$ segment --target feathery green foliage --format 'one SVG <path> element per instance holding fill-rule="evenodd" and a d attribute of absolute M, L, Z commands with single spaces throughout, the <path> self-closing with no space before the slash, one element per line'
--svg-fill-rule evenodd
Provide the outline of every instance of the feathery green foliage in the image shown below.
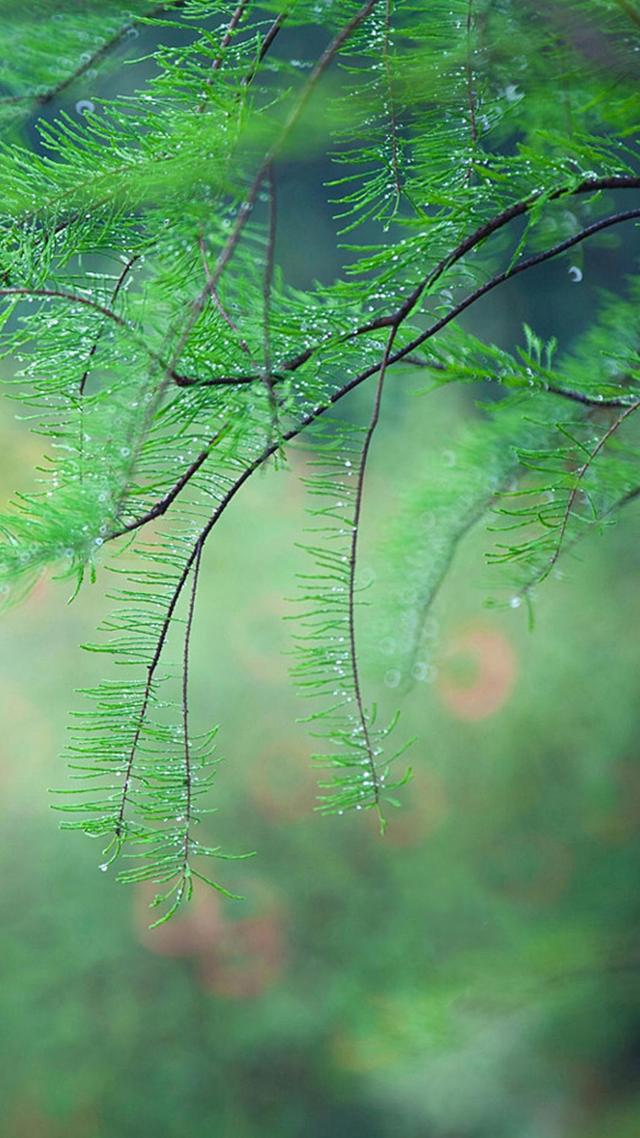
<path fill-rule="evenodd" d="M 211 806 L 216 728 L 198 734 L 189 723 L 189 663 L 198 582 L 217 522 L 250 476 L 270 463 L 286 473 L 289 444 L 310 453 L 308 551 L 313 567 L 302 576 L 294 637 L 294 678 L 311 703 L 306 719 L 322 741 L 320 811 L 376 810 L 384 829 L 384 806 L 406 780 L 396 718 L 380 726 L 359 640 L 366 589 L 359 558 L 371 450 L 391 387 L 418 381 L 424 397 L 447 383 L 475 384 L 483 400 L 476 421 L 440 455 L 416 454 L 396 530 L 380 558 L 396 573 L 388 612 L 395 648 L 387 686 L 426 676 L 424 641 L 429 608 L 464 533 L 485 518 L 491 533 L 492 593 L 517 608 L 585 532 L 608 525 L 638 490 L 638 276 L 601 301 L 585 331 L 567 343 L 545 342 L 529 326 L 511 350 L 469 333 L 463 313 L 515 276 L 563 258 L 569 287 L 581 286 L 583 247 L 629 236 L 640 217 L 637 70 L 640 16 L 627 0 L 579 0 L 541 5 L 513 0 L 386 0 L 274 3 L 83 4 L 42 0 L 27 12 L 4 3 L 0 119 L 4 132 L 0 170 L 0 334 L 9 396 L 21 400 L 47 451 L 36 489 L 18 495 L 0 520 L 0 588 L 7 603 L 20 597 L 48 567 L 78 588 L 98 569 L 118 574 L 117 609 L 94 646 L 115 664 L 73 723 L 69 757 L 74 784 L 62 800 L 66 826 L 100 837 L 122 881 L 155 881 L 161 922 L 191 895 L 194 878 L 216 884 L 202 867 L 226 854 L 197 835 Z M 332 283 L 293 287 L 279 263 L 286 220 L 278 212 L 279 173 L 306 156 L 326 162 L 325 194 L 341 231 L 342 271 Z M 86 98 L 86 83 L 114 82 L 125 72 L 133 76 L 134 93 Z M 342 400 L 358 387 L 361 401 L 343 413 Z M 309 55 L 290 59 L 291 35 Z"/>

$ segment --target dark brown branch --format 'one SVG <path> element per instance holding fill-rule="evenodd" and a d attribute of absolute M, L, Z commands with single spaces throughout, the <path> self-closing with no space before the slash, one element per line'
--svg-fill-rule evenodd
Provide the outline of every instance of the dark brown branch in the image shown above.
<path fill-rule="evenodd" d="M 83 305 L 96 311 L 127 331 L 139 346 L 154 362 L 162 367 L 177 386 L 190 386 L 201 382 L 198 378 L 182 375 L 164 361 L 158 354 L 148 347 L 144 341 L 124 318 L 111 309 L 79 293 L 73 293 L 58 289 L 19 287 L 5 287 L 0 289 L 0 297 L 22 296 L 49 299 L 61 299 L 71 303 Z"/>
<path fill-rule="evenodd" d="M 620 223 L 640 218 L 640 208 L 609 216 L 583 229 L 579 233 L 549 249 L 534 255 L 496 275 L 457 304 L 443 317 L 414 339 L 401 353 L 405 355 L 412 351 L 434 335 L 482 297 L 504 282 L 533 267 L 555 257 L 597 233 Z M 400 318 L 405 319 L 403 314 Z"/>
<path fill-rule="evenodd" d="M 133 777 L 133 766 L 140 738 L 146 717 L 152 690 L 154 677 L 159 663 L 175 610 L 195 559 L 198 555 L 200 546 L 198 541 L 179 577 L 164 618 L 154 652 L 147 669 L 147 675 L 139 714 L 125 767 L 124 779 L 117 818 L 114 830 L 115 837 L 121 842 L 123 835 L 124 819 Z"/>
<path fill-rule="evenodd" d="M 589 178 L 573 187 L 560 187 L 550 192 L 537 191 L 506 209 L 489 221 L 480 226 L 465 239 L 416 285 L 396 313 L 372 322 L 364 327 L 365 330 L 373 330 L 390 325 L 398 314 L 403 320 L 414 308 L 426 289 L 431 288 L 449 268 L 495 233 L 517 218 L 525 214 L 543 198 L 550 202 L 565 196 L 576 196 L 608 189 L 640 188 L 640 176 L 619 175 L 600 178 Z"/>
<path fill-rule="evenodd" d="M 505 210 L 495 218 L 479 227 L 465 239 L 425 277 L 419 283 L 395 311 L 362 325 L 341 337 L 338 342 L 347 342 L 370 332 L 392 326 L 398 320 L 401 324 L 413 310 L 426 288 L 431 286 L 451 267 L 490 236 L 518 217 L 526 213 L 544 196 L 542 192 L 536 192 Z M 640 176 L 621 175 L 595 179 L 587 179 L 576 187 L 560 187 L 546 195 L 548 201 L 557 200 L 562 197 L 594 193 L 608 189 L 640 189 Z M 334 341 L 332 337 L 328 337 L 279 366 L 279 370 L 288 372 L 296 370 L 327 344 Z M 227 385 L 237 382 L 252 382 L 260 377 L 256 375 L 252 377 L 224 377 L 200 382 L 214 386 L 217 382 Z M 389 362 L 390 366 L 414 350 L 424 340 L 416 339 L 412 345 L 398 353 Z M 595 223 L 600 229 L 637 215 L 634 211 L 606 220 L 606 224 Z M 576 244 L 598 231 L 592 225 L 571 239 L 572 244 Z M 555 256 L 561 249 L 557 247 L 546 256 Z M 517 271 L 521 271 L 521 267 L 516 265 Z"/>
<path fill-rule="evenodd" d="M 640 26 L 640 13 L 629 0 L 617 0 L 618 5 L 625 13 L 636 25 Z"/>
<path fill-rule="evenodd" d="M 129 327 L 125 320 L 112 310 L 81 294 L 72 293 L 56 289 L 20 287 L 6 287 L 0 289 L 0 297 L 9 296 L 39 297 L 47 299 L 63 299 L 72 303 L 83 305 L 93 309 L 125 329 Z"/>
<path fill-rule="evenodd" d="M 478 300 L 513 276 L 555 257 L 597 233 L 617 224 L 640 217 L 640 208 L 612 215 L 590 225 L 572 237 L 547 250 L 535 255 L 496 275 L 457 304 L 447 313 L 389 358 L 388 367 L 411 356 L 415 350 L 454 320 Z M 360 328 L 342 338 L 344 342 L 371 331 L 402 322 L 408 314 L 406 301 L 395 313 Z M 624 406 L 628 402 L 624 399 L 599 400 L 571 390 L 549 387 L 552 393 L 589 405 L 610 406 Z M 324 345 L 318 344 L 281 365 L 280 371 L 295 371 Z M 257 374 L 252 375 L 196 381 L 205 386 L 212 386 L 254 382 L 261 377 Z M 378 368 L 374 365 L 361 374 L 363 380 L 377 372 Z M 184 378 L 181 385 L 189 386 L 192 381 Z"/>
<path fill-rule="evenodd" d="M 239 345 L 244 352 L 251 355 L 250 349 L 247 343 L 242 336 L 238 327 L 224 307 L 221 301 L 216 288 L 212 286 L 210 295 L 218 311 L 229 328 L 237 335 Z M 209 266 L 204 237 L 199 237 L 199 246 L 207 283 L 211 283 L 211 271 Z M 185 385 L 180 382 L 179 386 Z"/>

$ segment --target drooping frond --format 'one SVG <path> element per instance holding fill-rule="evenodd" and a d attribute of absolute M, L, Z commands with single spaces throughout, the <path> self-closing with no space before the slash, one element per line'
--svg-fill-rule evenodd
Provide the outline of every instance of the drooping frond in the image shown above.
<path fill-rule="evenodd" d="M 354 552 L 360 521 L 358 495 L 363 457 L 364 431 L 344 422 L 325 424 L 315 435 L 311 471 L 305 482 L 311 501 L 308 510 L 312 524 L 307 529 L 311 540 L 302 546 L 313 560 L 313 572 L 302 574 L 297 604 L 304 606 L 296 615 L 294 679 L 306 698 L 322 700 L 322 706 L 302 720 L 312 725 L 312 731 L 329 749 L 313 756 L 316 763 L 330 771 L 321 781 L 320 811 L 342 813 L 346 810 L 375 809 L 384 826 L 384 801 L 408 779 L 391 772 L 391 766 L 405 750 L 405 745 L 395 750 L 387 742 L 398 721 L 396 715 L 389 724 L 379 725 L 376 706 L 365 702 L 357 641 L 357 615 L 366 602 L 367 581 L 362 576 Z"/>

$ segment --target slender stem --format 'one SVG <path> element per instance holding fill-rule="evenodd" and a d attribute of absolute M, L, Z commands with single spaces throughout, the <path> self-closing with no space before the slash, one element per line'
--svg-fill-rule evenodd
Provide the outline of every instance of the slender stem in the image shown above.
<path fill-rule="evenodd" d="M 478 141 L 478 133 L 476 117 L 476 96 L 474 88 L 474 80 L 472 60 L 473 4 L 473 0 L 468 0 L 466 26 L 466 37 L 467 41 L 466 62 L 465 66 L 470 129 L 474 149 Z M 471 164 L 466 175 L 470 181 L 473 172 Z"/>
<path fill-rule="evenodd" d="M 127 331 L 134 341 L 149 357 L 152 361 L 162 367 L 171 380 L 178 386 L 190 386 L 203 382 L 196 377 L 186 376 L 179 373 L 158 354 L 149 347 L 142 338 L 128 322 L 112 309 L 105 306 L 80 293 L 73 293 L 65 290 L 45 288 L 25 287 L 8 287 L 0 288 L 0 297 L 18 297 L 22 296 L 52 300 L 60 299 L 73 304 L 78 304 L 92 309 L 110 320 L 121 328 Z"/>
<path fill-rule="evenodd" d="M 277 401 L 273 387 L 271 349 L 271 306 L 274 271 L 277 224 L 277 196 L 273 164 L 269 164 L 266 177 L 269 200 L 267 243 L 263 283 L 263 343 L 264 363 L 263 380 L 266 387 L 271 414 L 271 430 L 277 435 L 279 431 Z"/>
<path fill-rule="evenodd" d="M 185 629 L 183 653 L 182 682 L 182 720 L 183 724 L 185 800 L 184 813 L 185 826 L 183 856 L 183 886 L 188 867 L 190 846 L 190 832 L 192 820 L 192 772 L 189 727 L 188 687 L 191 639 L 202 552 L 202 545 L 197 543 L 192 583 Z"/>
<path fill-rule="evenodd" d="M 221 301 L 218 293 L 214 285 L 211 291 L 211 298 L 220 314 L 227 325 L 238 337 L 238 344 L 245 353 L 251 354 L 249 346 L 242 336 L 238 327 L 226 310 Z M 207 282 L 211 282 L 211 272 L 208 260 L 205 241 L 203 235 L 199 239 L 199 247 Z"/>
<path fill-rule="evenodd" d="M 134 761 L 146 717 L 152 690 L 154 677 L 159 663 L 176 607 L 198 551 L 198 542 L 188 559 L 178 579 L 164 618 L 154 652 L 147 669 L 147 675 L 140 709 L 128 755 L 118 813 L 114 830 L 116 838 L 121 839 L 123 835 L 124 818 L 132 782 Z"/>
<path fill-rule="evenodd" d="M 392 216 L 398 209 L 402 193 L 399 167 L 397 119 L 393 87 L 393 80 L 390 55 L 390 34 L 392 11 L 392 0 L 385 0 L 385 16 L 383 42 L 383 63 L 387 92 L 387 100 L 389 114 L 391 159 L 391 164 L 396 200 Z"/>
<path fill-rule="evenodd" d="M 263 39 L 255 62 L 247 74 L 242 80 L 242 86 L 249 86 L 253 80 L 258 69 L 280 31 L 284 22 L 287 18 L 288 12 L 285 10 L 279 14 L 270 26 Z"/>
<path fill-rule="evenodd" d="M 640 12 L 631 2 L 631 0 L 616 0 L 617 4 L 633 22 L 639 26 L 640 26 Z"/>
<path fill-rule="evenodd" d="M 496 275 L 457 304 L 443 317 L 418 336 L 403 350 L 403 354 L 412 351 L 434 335 L 482 297 L 504 282 L 533 267 L 557 256 L 597 233 L 620 223 L 640 218 L 640 209 L 635 209 L 610 216 L 592 224 L 570 238 L 545 251 L 534 255 Z"/>
<path fill-rule="evenodd" d="M 558 246 L 537 255 L 495 278 L 451 310 L 448 314 L 403 348 L 387 357 L 385 364 L 385 371 L 396 362 L 410 359 L 415 348 L 434 335 L 477 299 L 505 279 L 524 269 L 556 255 L 567 247 L 567 241 Z M 281 442 L 287 442 L 294 438 L 328 409 L 377 372 L 380 368 L 376 365 L 365 369 L 331 395 L 326 406 L 316 408 L 301 419 L 299 423 L 281 436 Z M 593 398 L 580 392 L 548 385 L 549 393 L 575 401 L 584 405 L 605 408 L 618 407 L 627 408 L 631 405 L 625 397 L 604 399 Z M 165 498 L 145 516 L 126 528 L 132 529 L 137 528 L 166 510 L 195 471 L 193 463 Z M 573 245 L 595 230 L 640 215 L 640 210 L 604 219 L 569 240 Z M 240 484 L 277 450 L 278 446 L 270 441 L 264 450 L 241 477 Z M 238 379 L 231 379 L 225 382 L 253 382 L 260 378 L 258 374 Z M 201 381 L 202 385 L 215 384 L 223 381 Z M 116 537 L 127 531 L 123 529 L 109 537 Z M 195 462 L 207 457 L 204 452 Z M 231 498 L 236 493 L 232 487 Z"/>
<path fill-rule="evenodd" d="M 171 489 L 152 507 L 141 517 L 108 534 L 104 540 L 112 540 L 138 529 L 155 519 L 165 514 L 173 502 L 201 467 L 209 456 L 212 449 L 229 427 L 226 423 L 213 437 L 208 444 L 184 472 Z"/>
<path fill-rule="evenodd" d="M 102 326 L 95 337 L 87 357 L 85 368 L 78 387 L 79 402 L 79 437 L 78 450 L 80 483 L 84 481 L 84 395 L 87 381 L 91 370 L 92 362 L 103 333 Z M 117 280 L 110 299 L 111 310 L 128 275 L 140 255 L 136 254 L 127 260 Z"/>
<path fill-rule="evenodd" d="M 269 166 L 273 163 L 300 117 L 319 81 L 345 43 L 359 26 L 370 14 L 378 0 L 366 0 L 366 2 L 346 25 L 340 31 L 325 49 L 312 70 L 304 86 L 297 102 L 290 112 L 277 138 L 267 152 L 256 173 L 252 182 L 245 195 L 245 199 L 237 213 L 236 220 L 226 243 L 220 253 L 212 273 L 212 287 L 216 286 L 226 266 L 231 258 L 252 211 L 260 188 L 265 178 Z"/>
<path fill-rule="evenodd" d="M 573 236 L 551 248 L 533 256 L 498 274 L 454 306 L 441 318 L 390 357 L 388 367 L 411 356 L 414 351 L 457 317 L 479 299 L 507 280 L 533 267 L 557 256 L 597 233 L 615 225 L 640 218 L 640 208 L 612 215 L 592 224 Z M 399 325 L 407 318 L 409 311 L 404 303 L 391 315 L 365 325 L 339 339 L 344 342 L 382 327 Z M 240 384 L 254 382 L 260 378 L 259 374 L 224 377 L 207 380 L 182 380 L 181 385 L 188 386 L 193 382 L 208 386 Z M 624 405 L 625 400 L 596 400 L 575 391 L 549 387 L 553 393 L 587 404 L 597 403 L 601 406 L 613 406 Z M 320 343 L 279 366 L 279 370 L 288 372 L 295 371 L 310 359 L 324 345 Z M 359 381 L 377 373 L 378 367 L 374 365 L 361 374 Z"/>
<path fill-rule="evenodd" d="M 110 299 L 110 312 L 113 313 L 113 306 L 125 281 L 133 266 L 139 258 L 140 254 L 135 254 L 127 260 L 117 280 Z M 81 397 L 84 393 L 87 380 L 91 370 L 91 364 L 103 332 L 101 328 L 96 337 L 88 354 L 85 370 L 81 378 L 79 385 L 79 394 Z"/>
<path fill-rule="evenodd" d="M 370 737 L 368 720 L 363 701 L 356 638 L 355 600 L 360 526 L 366 470 L 372 439 L 379 420 L 384 381 L 390 355 L 397 330 L 395 326 L 391 330 L 385 348 L 375 393 L 373 410 L 364 441 L 359 468 L 355 496 L 353 525 L 349 557 L 348 614 L 349 642 L 351 668 L 354 684 L 354 693 L 361 735 L 366 747 L 368 768 L 372 786 L 373 797 L 380 824 L 381 832 L 384 832 L 385 820 L 382 812 L 381 795 L 381 785 L 376 758 Z"/>
<path fill-rule="evenodd" d="M 558 539 L 554 550 L 544 571 L 527 587 L 525 591 L 546 579 L 558 561 L 573 508 L 582 480 L 598 455 L 605 445 L 621 426 L 640 406 L 640 399 L 626 407 L 621 413 L 610 425 L 587 456 L 584 462 L 575 473 L 575 483 L 569 495 L 565 508 L 559 530 Z"/>
<path fill-rule="evenodd" d="M 211 64 L 210 73 L 205 82 L 205 85 L 208 89 L 212 84 L 215 72 L 219 70 L 222 65 L 224 53 L 231 41 L 235 31 L 241 20 L 246 8 L 248 0 L 240 0 L 230 19 L 220 44 L 219 53 Z M 207 103 L 207 96 L 206 94 L 196 108 L 197 113 L 201 113 L 206 109 Z"/>

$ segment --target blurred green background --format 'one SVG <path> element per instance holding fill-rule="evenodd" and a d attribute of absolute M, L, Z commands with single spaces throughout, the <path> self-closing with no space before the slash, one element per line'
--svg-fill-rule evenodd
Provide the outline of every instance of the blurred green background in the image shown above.
<path fill-rule="evenodd" d="M 108 573 L 67 608 L 68 582 L 42 581 L 26 603 L 4 616 L 0 629 L 1 782 L 0 997 L 2 1138 L 561 1138 L 636 1138 L 640 1130 L 639 890 L 640 842 L 638 507 L 632 504 L 605 537 L 586 542 L 539 594 L 536 630 L 528 633 L 524 611 L 487 611 L 483 556 L 491 541 L 480 527 L 465 541 L 433 611 L 431 683 L 419 684 L 403 701 L 404 732 L 419 736 L 410 756 L 416 774 L 382 840 L 370 818 L 313 816 L 315 786 L 305 729 L 293 722 L 305 710 L 288 683 L 289 604 L 303 556 L 294 548 L 304 524 L 303 454 L 292 451 L 289 470 L 252 479 L 220 527 L 204 566 L 191 682 L 196 716 L 223 724 L 211 836 L 227 850 L 257 850 L 256 859 L 230 866 L 223 880 L 246 897 L 232 904 L 202 890 L 184 916 L 150 935 L 145 893 L 118 886 L 98 869 L 100 847 L 82 836 L 59 833 L 47 788 L 65 782 L 60 758 L 73 688 L 93 681 L 100 661 L 78 649 L 107 609 Z M 375 569 L 383 535 L 397 512 L 408 456 L 454 443 L 478 392 L 446 391 L 416 398 L 422 377 L 406 373 L 388 388 L 367 491 L 366 555 Z M 499 295 L 476 316 L 486 337 L 507 345 L 520 341 L 523 318 L 544 335 L 569 336 L 583 324 L 600 288 L 629 268 L 630 248 L 585 250 L 585 276 L 580 288 L 568 284 L 567 264 L 553 265 Z M 291 214 L 290 240 L 278 251 L 294 284 L 334 274 L 332 224 L 321 202 L 327 169 L 310 161 L 284 170 L 282 196 Z M 42 448 L 6 401 L 1 410 L 0 482 L 3 501 L 33 483 Z M 364 416 L 370 395 L 359 393 L 349 413 Z"/>
<path fill-rule="evenodd" d="M 221 719 L 221 764 L 210 835 L 231 851 L 258 850 L 256 859 L 230 866 L 223 880 L 247 900 L 229 904 L 202 890 L 184 917 L 149 935 L 144 896 L 98 873 L 99 847 L 82 836 L 58 832 L 47 789 L 65 782 L 60 760 L 72 688 L 95 678 L 95 658 L 77 650 L 105 609 L 106 573 L 67 608 L 68 583 L 42 582 L 27 602 L 3 618 L 0 691 L 3 715 L 0 964 L 2 1134 L 10 1138 L 177 1138 L 185 1135 L 451 1138 L 569 1137 L 630 1138 L 638 1133 L 637 1064 L 640 1030 L 637 972 L 640 776 L 637 748 L 639 569 L 636 507 L 605 539 L 595 540 L 541 593 L 536 632 L 528 633 L 522 610 L 494 613 L 482 608 L 481 564 L 486 534 L 471 535 L 435 608 L 433 658 L 438 675 L 406 697 L 403 730 L 420 736 L 411 754 L 416 775 L 382 840 L 368 818 L 314 816 L 308 739 L 294 719 L 303 709 L 287 681 L 288 604 L 304 498 L 294 471 L 256 478 L 220 531 L 206 562 L 194 653 L 193 693 L 196 715 Z M 414 445 L 436 445 L 459 428 L 462 399 L 443 392 L 421 402 L 400 396 L 378 441 L 370 486 L 370 541 L 393 514 L 397 487 L 387 475 L 413 435 Z M 4 490 L 29 478 L 39 447 L 5 418 L 1 476 Z"/>

